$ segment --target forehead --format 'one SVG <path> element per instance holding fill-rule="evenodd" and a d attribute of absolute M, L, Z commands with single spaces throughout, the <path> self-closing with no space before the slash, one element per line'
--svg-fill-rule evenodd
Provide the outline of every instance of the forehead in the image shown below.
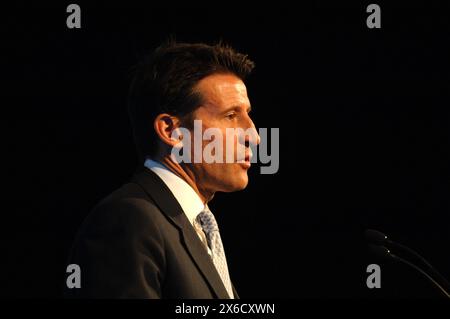
<path fill-rule="evenodd" d="M 212 103 L 225 106 L 229 104 L 244 105 L 244 106 L 249 104 L 246 87 L 242 80 L 236 76 L 231 74 L 215 74 L 206 77 L 197 84 L 196 88 L 202 95 L 206 103 Z"/>

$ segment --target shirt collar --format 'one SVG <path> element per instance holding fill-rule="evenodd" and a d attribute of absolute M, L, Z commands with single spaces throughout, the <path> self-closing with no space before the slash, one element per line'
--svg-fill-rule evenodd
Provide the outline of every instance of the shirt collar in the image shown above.
<path fill-rule="evenodd" d="M 155 161 L 151 159 L 146 159 L 144 166 L 151 170 L 160 177 L 170 190 L 182 208 L 188 219 L 193 225 L 195 220 L 197 216 L 205 207 L 205 205 L 202 201 L 199 196 L 189 184 L 170 170 L 165 166 L 159 162 Z"/>

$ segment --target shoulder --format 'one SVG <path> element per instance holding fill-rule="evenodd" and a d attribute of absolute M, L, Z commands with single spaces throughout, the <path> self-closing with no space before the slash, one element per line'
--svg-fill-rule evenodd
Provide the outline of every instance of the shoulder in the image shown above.
<path fill-rule="evenodd" d="M 90 232 L 101 233 L 117 231 L 125 233 L 133 233 L 136 235 L 141 231 L 149 234 L 149 230 L 159 230 L 160 226 L 165 224 L 164 220 L 166 220 L 165 216 L 152 200 L 151 198 L 147 196 L 140 186 L 134 183 L 127 183 L 106 197 L 98 203 L 84 221 L 81 230 L 83 233 Z"/>

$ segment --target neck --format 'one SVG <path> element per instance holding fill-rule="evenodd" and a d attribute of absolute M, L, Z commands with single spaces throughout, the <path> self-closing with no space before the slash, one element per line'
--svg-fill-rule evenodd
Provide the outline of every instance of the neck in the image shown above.
<path fill-rule="evenodd" d="M 199 196 L 203 203 L 205 204 L 211 200 L 214 196 L 214 192 L 208 191 L 199 186 L 197 180 L 196 176 L 192 170 L 186 165 L 181 166 L 180 164 L 172 160 L 169 154 L 165 156 L 159 156 L 154 159 L 158 161 L 165 165 L 168 169 L 188 183 L 194 190 Z"/>

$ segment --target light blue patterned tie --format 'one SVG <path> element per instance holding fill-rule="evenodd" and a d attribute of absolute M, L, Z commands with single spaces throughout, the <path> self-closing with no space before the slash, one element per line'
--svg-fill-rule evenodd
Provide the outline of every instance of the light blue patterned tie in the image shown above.
<path fill-rule="evenodd" d="M 198 214 L 197 219 L 201 226 L 206 236 L 212 255 L 212 259 L 215 266 L 219 274 L 230 297 L 234 298 L 230 279 L 225 255 L 219 231 L 218 225 L 214 216 L 210 210 L 206 207 L 202 212 Z"/>

